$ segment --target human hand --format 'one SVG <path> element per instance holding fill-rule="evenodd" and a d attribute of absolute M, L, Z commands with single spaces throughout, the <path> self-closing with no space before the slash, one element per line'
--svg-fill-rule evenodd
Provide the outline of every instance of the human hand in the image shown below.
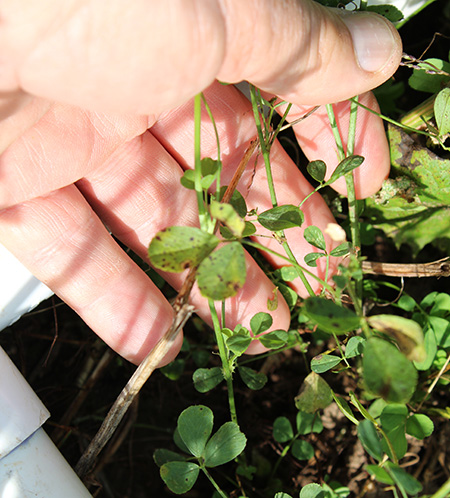
<path fill-rule="evenodd" d="M 15 0 L 5 0 L 0 7 L 2 48 L 0 118 L 0 241 L 34 273 L 68 303 L 99 336 L 124 357 L 138 363 L 166 330 L 172 319 L 172 309 L 148 278 L 117 245 L 103 224 L 124 244 L 145 258 L 147 245 L 157 231 L 170 225 L 196 225 L 197 213 L 195 196 L 180 185 L 181 172 L 193 164 L 193 118 L 191 97 L 207 87 L 206 97 L 219 127 L 226 185 L 255 131 L 249 103 L 236 89 L 213 83 L 215 78 L 232 83 L 247 79 L 264 90 L 296 104 L 288 119 L 295 120 L 313 105 L 339 101 L 379 85 L 391 75 L 399 62 L 401 47 L 397 32 L 382 19 L 368 14 L 348 14 L 323 8 L 309 0 L 282 2 L 276 0 L 189 2 L 116 1 L 64 2 L 49 0 L 36 6 Z M 389 169 L 387 146 L 381 121 L 370 113 L 359 112 L 355 152 L 367 158 L 354 176 L 359 197 L 376 192 Z M 227 325 L 246 324 L 254 313 L 264 310 L 274 287 L 256 264 L 248 259 L 247 284 L 227 306 Z M 335 144 L 323 113 L 319 111 L 294 128 L 306 156 L 336 165 Z M 277 144 L 271 154 L 279 204 L 297 204 L 312 188 Z M 245 172 L 239 186 L 250 208 L 257 207 L 260 212 L 271 207 L 264 171 L 259 160 L 256 170 Z M 305 223 L 324 227 L 334 220 L 320 196 L 314 194 L 305 205 Z M 291 228 L 286 235 L 299 260 L 310 251 L 299 230 Z M 202 127 L 202 155 L 215 156 L 215 140 L 206 116 Z M 282 301 L 273 313 L 273 328 L 288 328 L 290 312 Z M 342 103 L 335 108 L 344 137 L 349 105 Z M 191 300 L 201 316 L 206 317 L 207 307 L 195 290 Z M 365 106 L 377 107 L 372 94 L 360 97 Z M 183 276 L 169 274 L 168 281 L 179 288 Z M 176 355 L 178 342 L 167 361 Z M 324 270 L 320 265 L 316 270 L 323 278 Z"/>

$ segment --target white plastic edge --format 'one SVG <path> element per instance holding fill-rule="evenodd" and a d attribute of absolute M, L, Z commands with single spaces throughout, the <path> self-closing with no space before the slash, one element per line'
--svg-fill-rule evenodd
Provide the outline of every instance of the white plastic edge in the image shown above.
<path fill-rule="evenodd" d="M 37 396 L 2 348 L 0 348 L 0 459 L 6 456 L 39 428 L 50 416 L 49 412 Z"/>
<path fill-rule="evenodd" d="M 51 290 L 36 278 L 5 248 L 0 243 L 0 274 L 1 278 L 0 289 L 0 331 L 15 322 L 24 314 L 30 311 L 43 301 L 53 294 Z"/>
<path fill-rule="evenodd" d="M 0 461 L 0 498 L 92 498 L 92 496 L 72 469 L 42 428 L 41 428 L 5 458 Z"/>

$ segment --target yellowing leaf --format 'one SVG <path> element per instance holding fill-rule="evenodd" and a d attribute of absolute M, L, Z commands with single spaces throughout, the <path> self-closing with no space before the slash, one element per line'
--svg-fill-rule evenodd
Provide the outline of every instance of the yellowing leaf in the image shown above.
<path fill-rule="evenodd" d="M 393 337 L 396 341 L 401 351 L 405 354 L 407 358 L 413 361 L 421 362 L 425 360 L 427 356 L 424 344 L 424 336 L 421 326 L 415 321 L 398 316 L 392 315 L 376 315 L 368 318 L 368 322 L 371 327 L 377 330 Z"/>

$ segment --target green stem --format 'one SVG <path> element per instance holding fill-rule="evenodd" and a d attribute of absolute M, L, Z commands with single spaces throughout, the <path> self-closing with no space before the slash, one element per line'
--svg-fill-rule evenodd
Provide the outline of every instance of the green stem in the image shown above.
<path fill-rule="evenodd" d="M 298 270 L 300 270 L 306 274 L 317 280 L 321 285 L 334 295 L 335 291 L 333 287 L 326 282 L 321 279 L 316 275 L 307 269 L 299 265 L 297 261 L 281 254 L 256 242 L 244 239 L 241 240 L 242 244 L 250 246 L 255 248 L 263 252 L 268 252 L 266 253 L 272 254 L 288 262 Z"/>
<path fill-rule="evenodd" d="M 234 423 L 238 424 L 237 419 L 234 391 L 228 351 L 224 340 L 219 321 L 219 319 L 213 300 L 208 300 L 216 339 L 222 364 L 224 378 L 227 384 L 228 397 L 231 419 Z"/>
<path fill-rule="evenodd" d="M 219 494 L 223 498 L 228 498 L 228 497 L 221 489 L 213 478 L 209 473 L 206 467 L 205 466 L 201 466 L 202 471 L 204 472 L 206 476 Z"/>
<path fill-rule="evenodd" d="M 258 105 L 256 99 L 256 91 L 254 86 L 250 85 L 252 106 L 254 115 L 255 122 L 259 139 L 261 151 L 263 157 L 272 206 L 275 207 L 278 205 L 276 195 L 271 166 L 270 161 L 270 143 L 267 147 L 267 137 L 263 134 L 261 124 L 260 116 L 258 112 Z M 316 295 L 299 264 L 296 268 L 298 275 L 310 296 Z M 283 241 L 282 245 L 286 253 L 291 261 L 297 261 L 285 237 L 284 231 L 280 231 L 276 233 Z"/>
<path fill-rule="evenodd" d="M 350 101 L 355 101 L 358 106 L 369 112 L 378 116 L 385 121 L 390 123 L 409 132 L 424 135 L 430 138 L 437 138 L 428 132 L 405 125 L 400 122 L 394 120 L 370 108 L 359 102 L 358 102 L 356 98 L 351 98 Z"/>
<path fill-rule="evenodd" d="M 270 164 L 269 151 L 267 148 L 266 139 L 264 135 L 262 130 L 260 116 L 258 112 L 258 105 L 256 99 L 256 92 L 255 87 L 251 85 L 250 87 L 251 93 L 251 99 L 254 116 L 255 123 L 259 139 L 261 151 L 264 161 L 270 195 L 272 206 L 275 207 L 278 205 L 275 191 L 272 172 Z"/>
<path fill-rule="evenodd" d="M 337 148 L 338 158 L 341 162 L 345 157 L 345 152 L 341 138 L 341 137 L 333 109 L 332 104 L 327 104 L 326 109 L 328 117 L 332 130 L 333 135 Z"/>
<path fill-rule="evenodd" d="M 195 170 L 194 180 L 199 216 L 200 227 L 204 230 L 208 230 L 210 224 L 208 218 L 208 214 L 205 207 L 204 199 L 204 195 L 201 183 L 202 174 L 201 173 L 201 109 L 202 99 L 201 94 L 197 94 L 194 99 L 194 148 Z"/>
<path fill-rule="evenodd" d="M 358 100 L 355 98 L 351 99 L 350 118 L 347 145 L 347 154 L 345 152 L 332 105 L 330 104 L 326 106 L 327 112 L 337 147 L 339 160 L 341 161 L 347 156 L 353 155 L 356 135 L 356 124 Z M 358 206 L 355 191 L 353 171 L 345 175 L 347 190 L 350 227 L 353 253 L 358 256 L 361 244 L 360 237 L 358 214 Z M 361 307 L 362 293 L 362 280 L 357 280 L 356 285 L 355 299 L 357 300 L 356 306 Z"/>
<path fill-rule="evenodd" d="M 347 367 L 350 368 L 350 366 L 345 355 L 343 351 L 340 343 L 336 334 L 333 331 L 333 334 L 332 334 L 335 340 L 337 346 L 340 352 L 341 356 L 341 357 L 344 361 Z"/>
<path fill-rule="evenodd" d="M 297 273 L 301 280 L 307 291 L 311 297 L 316 296 L 310 284 L 305 275 L 305 271 L 297 264 L 296 266 Z M 284 232 L 282 234 L 284 241 L 282 245 L 290 261 L 297 263 L 296 259 L 288 243 L 284 238 Z"/>
<path fill-rule="evenodd" d="M 221 183 L 220 181 L 221 177 L 222 165 L 221 156 L 220 139 L 216 123 L 209 105 L 206 100 L 204 95 L 202 92 L 202 101 L 204 105 L 210 119 L 212 123 L 216 139 L 217 153 L 217 158 L 218 170 L 216 174 L 216 196 L 218 200 L 219 198 Z"/>

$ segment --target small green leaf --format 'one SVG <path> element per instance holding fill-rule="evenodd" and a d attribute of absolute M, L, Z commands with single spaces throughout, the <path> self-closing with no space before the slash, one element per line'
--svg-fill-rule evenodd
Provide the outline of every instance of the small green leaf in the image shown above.
<path fill-rule="evenodd" d="M 238 425 L 233 422 L 226 422 L 210 439 L 207 444 L 204 454 L 204 462 L 207 467 L 215 467 L 226 463 L 236 458 L 244 450 L 246 443 L 246 437 L 239 429 Z"/>
<path fill-rule="evenodd" d="M 275 330 L 263 335 L 258 338 L 261 343 L 264 346 L 269 349 L 277 349 L 281 347 L 285 346 L 288 340 L 288 333 L 283 330 Z"/>
<path fill-rule="evenodd" d="M 424 338 L 421 326 L 415 321 L 398 316 L 392 315 L 376 315 L 368 318 L 367 321 L 372 328 L 391 336 L 395 339 L 401 351 L 405 354 L 408 359 L 420 362 L 426 360 L 426 353 L 424 343 Z"/>
<path fill-rule="evenodd" d="M 304 216 L 301 210 L 297 206 L 291 205 L 282 205 L 270 209 L 262 213 L 258 217 L 258 222 L 265 228 L 272 231 L 276 231 L 283 230 L 294 227 L 300 227 L 304 220 Z"/>
<path fill-rule="evenodd" d="M 252 340 L 250 336 L 243 333 L 237 333 L 228 338 L 226 341 L 227 346 L 232 353 L 238 356 L 242 355 L 246 351 Z"/>
<path fill-rule="evenodd" d="M 411 475 L 407 473 L 404 469 L 397 465 L 389 461 L 385 465 L 386 468 L 395 482 L 399 487 L 403 488 L 406 493 L 411 495 L 415 495 L 422 491 L 422 485 Z"/>
<path fill-rule="evenodd" d="M 169 379 L 174 381 L 178 380 L 181 376 L 184 370 L 185 364 L 185 359 L 176 359 L 159 370 L 164 375 Z"/>
<path fill-rule="evenodd" d="M 369 411 L 365 409 L 354 393 L 354 392 L 350 391 L 349 394 L 351 402 L 358 410 L 364 418 L 370 421 L 375 424 L 377 422 L 376 421 Z"/>
<path fill-rule="evenodd" d="M 418 439 L 423 439 L 431 435 L 434 429 L 434 425 L 431 419 L 427 416 L 423 414 L 413 414 L 407 419 L 406 424 L 406 433 Z"/>
<path fill-rule="evenodd" d="M 315 483 L 312 483 L 305 486 L 301 489 L 299 497 L 302 498 L 323 498 L 325 497 L 325 493 L 323 489 L 320 485 Z"/>
<path fill-rule="evenodd" d="M 184 456 L 172 451 L 165 449 L 156 449 L 153 454 L 153 458 L 157 466 L 160 467 L 164 464 L 169 462 L 176 461 L 184 461 L 186 460 Z"/>
<path fill-rule="evenodd" d="M 446 313 L 450 311 L 450 296 L 449 294 L 440 292 L 436 294 L 433 305 L 430 311 L 430 314 L 439 316 L 439 313 Z"/>
<path fill-rule="evenodd" d="M 295 440 L 291 448 L 292 455 L 299 460 L 308 460 L 314 457 L 314 449 L 312 445 L 308 442 L 303 440 Z"/>
<path fill-rule="evenodd" d="M 358 419 L 354 416 L 352 411 L 349 405 L 345 399 L 340 396 L 336 395 L 333 392 L 333 397 L 338 407 L 343 414 L 352 422 L 356 425 L 360 424 L 359 423 Z"/>
<path fill-rule="evenodd" d="M 304 380 L 299 393 L 294 399 L 296 408 L 304 412 L 313 413 L 326 407 L 333 401 L 332 392 L 326 381 L 315 372 L 311 372 Z"/>
<path fill-rule="evenodd" d="M 431 315 L 427 317 L 427 321 L 430 326 L 434 332 L 436 341 L 438 346 L 442 348 L 446 348 L 450 347 L 450 323 L 448 319 L 443 318 L 439 316 L 433 316 Z"/>
<path fill-rule="evenodd" d="M 307 170 L 313 179 L 320 183 L 322 183 L 324 179 L 326 172 L 326 165 L 324 161 L 320 160 L 315 160 L 310 162 L 307 166 Z"/>
<path fill-rule="evenodd" d="M 243 381 L 249 389 L 254 390 L 258 390 L 262 389 L 267 382 L 267 377 L 264 373 L 260 373 L 248 367 L 241 366 L 238 369 L 240 375 Z"/>
<path fill-rule="evenodd" d="M 246 276 L 246 267 L 244 251 L 239 242 L 232 242 L 215 251 L 202 261 L 197 272 L 197 280 L 200 293 L 205 297 L 215 300 L 222 300 L 233 296 L 241 289 L 245 282 Z"/>
<path fill-rule="evenodd" d="M 371 475 L 379 482 L 385 484 L 392 485 L 395 483 L 394 482 L 386 470 L 376 465 L 366 465 L 366 469 L 369 473 Z"/>
<path fill-rule="evenodd" d="M 326 245 L 324 237 L 322 231 L 316 226 L 312 225 L 305 228 L 303 236 L 307 242 L 315 247 L 324 251 L 326 250 Z"/>
<path fill-rule="evenodd" d="M 333 355 L 318 355 L 311 360 L 311 369 L 312 371 L 320 374 L 332 369 L 341 362 L 341 358 Z"/>
<path fill-rule="evenodd" d="M 346 346 L 345 351 L 345 357 L 348 358 L 352 358 L 358 356 L 363 353 L 364 345 L 366 340 L 363 337 L 359 336 L 354 336 L 349 339 L 349 340 Z"/>
<path fill-rule="evenodd" d="M 276 441 L 280 443 L 284 443 L 293 439 L 294 435 L 291 423 L 286 417 L 282 416 L 275 419 L 273 426 L 273 436 Z"/>
<path fill-rule="evenodd" d="M 416 302 L 411 296 L 404 294 L 398 299 L 397 304 L 400 308 L 404 310 L 404 311 L 411 312 L 413 311 L 416 305 Z"/>
<path fill-rule="evenodd" d="M 302 435 L 313 433 L 320 433 L 323 429 L 323 425 L 320 417 L 315 413 L 309 413 L 301 411 L 298 411 L 296 418 L 296 424 L 297 432 Z"/>
<path fill-rule="evenodd" d="M 180 415 L 178 419 L 177 426 L 178 431 L 181 438 L 191 454 L 198 458 L 202 455 L 208 440 L 211 434 L 213 425 L 213 413 L 208 407 L 201 405 L 193 405 L 184 410 Z"/>
<path fill-rule="evenodd" d="M 317 267 L 317 260 L 322 257 L 325 257 L 326 255 L 325 253 L 311 252 L 313 253 L 309 253 L 304 256 L 304 260 L 307 265 L 311 267 Z"/>
<path fill-rule="evenodd" d="M 238 215 L 236 211 L 231 204 L 224 203 L 220 203 L 215 201 L 211 201 L 210 208 L 210 213 L 212 217 L 216 219 L 225 224 L 234 236 L 238 238 L 242 237 L 243 232 L 245 228 L 245 221 Z"/>
<path fill-rule="evenodd" d="M 199 466 L 197 464 L 190 462 L 178 462 L 175 461 L 164 464 L 160 469 L 160 476 L 171 491 L 176 494 L 182 494 L 187 492 L 192 488 L 196 481 L 200 470 Z"/>
<path fill-rule="evenodd" d="M 330 178 L 326 183 L 328 185 L 334 182 L 339 178 L 352 171 L 361 165 L 364 160 L 364 157 L 356 155 L 352 155 L 345 158 L 340 162 L 332 174 Z"/>
<path fill-rule="evenodd" d="M 366 11 L 371 11 L 381 15 L 393 23 L 397 22 L 403 19 L 403 14 L 398 8 L 393 5 L 370 5 L 366 6 Z"/>
<path fill-rule="evenodd" d="M 187 448 L 185 444 L 181 438 L 179 434 L 178 428 L 175 428 L 175 430 L 173 434 L 173 438 L 174 442 L 179 449 L 185 453 L 188 454 L 190 453 L 188 448 Z"/>
<path fill-rule="evenodd" d="M 419 68 L 413 70 L 413 74 L 409 78 L 409 84 L 413 89 L 430 93 L 438 93 L 449 80 L 448 76 L 444 72 L 450 73 L 450 63 L 436 58 L 430 58 L 418 63 Z M 443 74 L 438 74 L 439 70 L 442 70 Z M 430 74 L 430 71 L 434 71 L 436 74 Z"/>
<path fill-rule="evenodd" d="M 366 419 L 361 421 L 358 425 L 357 431 L 358 437 L 362 444 L 365 450 L 374 458 L 379 461 L 381 461 L 383 456 L 383 452 L 379 436 L 375 427 L 373 423 Z"/>
<path fill-rule="evenodd" d="M 208 256 L 215 248 L 219 244 L 219 239 L 213 235 L 194 227 L 180 226 L 172 226 L 162 231 L 158 232 L 151 242 L 148 251 L 149 258 L 153 266 L 159 269 L 170 272 L 181 272 L 189 267 L 196 266 Z"/>
<path fill-rule="evenodd" d="M 436 121 L 439 131 L 440 135 L 444 135 L 450 132 L 450 88 L 446 87 L 439 92 L 435 100 L 434 105 L 434 113 Z"/>
<path fill-rule="evenodd" d="M 407 443 L 405 434 L 406 426 L 406 419 L 409 411 L 405 405 L 393 403 L 391 404 L 387 404 L 383 410 L 380 417 L 381 424 L 387 438 L 390 442 L 397 459 L 401 459 L 405 455 L 407 448 Z M 388 454 L 392 459 L 391 449 L 383 437 L 382 444 L 385 453 Z"/>
<path fill-rule="evenodd" d="M 364 351 L 363 360 L 363 378 L 366 386 L 372 393 L 380 396 L 387 401 L 399 403 L 407 403 L 410 399 L 416 388 L 418 375 L 416 370 L 412 364 L 395 346 L 384 340 L 374 337 L 367 340 Z"/>
<path fill-rule="evenodd" d="M 292 496 L 286 493 L 282 492 L 279 492 L 274 495 L 274 498 L 292 498 Z"/>
<path fill-rule="evenodd" d="M 201 159 L 201 173 L 203 177 L 210 175 L 216 175 L 217 172 L 219 168 L 219 163 L 218 161 L 208 157 L 204 157 L 206 158 Z"/>
<path fill-rule="evenodd" d="M 247 211 L 246 201 L 242 195 L 239 191 L 235 189 L 229 201 L 229 203 L 233 206 L 237 213 L 241 218 L 245 218 Z M 222 186 L 220 190 L 220 199 L 221 201 L 227 189 L 227 186 Z"/>
<path fill-rule="evenodd" d="M 267 313 L 263 312 L 259 312 L 252 317 L 250 321 L 250 326 L 252 331 L 255 336 L 268 330 L 272 326 L 273 320 L 271 315 Z"/>
<path fill-rule="evenodd" d="M 298 273 L 297 269 L 293 266 L 284 266 L 274 271 L 274 273 L 278 278 L 278 274 L 282 280 L 288 282 L 292 281 L 298 278 Z"/>
<path fill-rule="evenodd" d="M 331 250 L 330 255 L 330 256 L 337 257 L 342 257 L 348 254 L 350 249 L 350 244 L 347 242 L 343 242 L 333 249 Z"/>
<path fill-rule="evenodd" d="M 194 371 L 193 376 L 193 380 L 195 389 L 199 392 L 204 393 L 209 391 L 221 383 L 224 378 L 221 368 L 217 367 L 211 368 L 200 368 Z"/>
<path fill-rule="evenodd" d="M 180 179 L 180 181 L 181 185 L 188 189 L 193 190 L 195 189 L 195 172 L 192 170 L 186 170 L 183 175 Z"/>
<path fill-rule="evenodd" d="M 331 300 L 318 297 L 312 297 L 304 301 L 304 308 L 307 315 L 312 321 L 318 325 L 320 329 L 326 332 L 339 334 L 343 334 L 359 328 L 360 326 L 360 319 L 354 312 L 347 308 L 344 308 L 332 302 Z"/>
<path fill-rule="evenodd" d="M 194 362 L 197 367 L 202 368 L 206 367 L 209 361 L 211 355 L 209 354 L 211 353 L 206 350 L 202 349 L 196 349 L 192 351 L 192 357 Z"/>

